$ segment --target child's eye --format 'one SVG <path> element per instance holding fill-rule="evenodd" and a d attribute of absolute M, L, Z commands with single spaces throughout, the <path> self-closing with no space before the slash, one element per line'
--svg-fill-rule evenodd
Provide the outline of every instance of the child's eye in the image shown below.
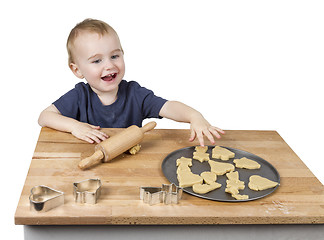
<path fill-rule="evenodd" d="M 115 59 L 119 57 L 119 55 L 115 55 L 111 56 L 111 59 Z"/>
<path fill-rule="evenodd" d="M 96 59 L 98 60 L 94 60 L 92 63 L 98 64 L 99 63 L 103 60 L 99 59 Z"/>

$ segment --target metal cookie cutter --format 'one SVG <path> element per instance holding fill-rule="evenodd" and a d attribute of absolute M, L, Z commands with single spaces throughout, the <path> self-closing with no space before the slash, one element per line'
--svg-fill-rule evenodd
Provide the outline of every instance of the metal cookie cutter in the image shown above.
<path fill-rule="evenodd" d="M 141 187 L 140 190 L 140 198 L 144 203 L 148 203 L 150 205 L 161 203 L 168 204 L 173 204 L 171 203 L 177 204 L 181 198 L 183 190 L 179 187 L 172 183 L 173 184 L 162 184 L 162 187 Z"/>
<path fill-rule="evenodd" d="M 30 204 L 30 210 L 36 211 L 39 212 L 45 212 L 56 207 L 61 205 L 64 204 L 64 193 L 60 191 L 55 190 L 46 186 L 41 185 L 37 186 L 36 186 L 31 189 L 31 195 L 29 196 Z"/>
<path fill-rule="evenodd" d="M 78 182 L 72 184 L 74 189 L 73 193 L 75 200 L 75 202 L 82 203 L 96 204 L 99 197 L 101 193 L 101 187 L 102 185 L 100 179 L 89 179 Z"/>
<path fill-rule="evenodd" d="M 162 184 L 162 190 L 164 194 L 164 203 L 166 204 L 170 204 L 175 203 L 173 204 L 178 204 L 178 203 L 182 196 L 183 189 L 177 186 L 173 183 L 171 184 Z"/>

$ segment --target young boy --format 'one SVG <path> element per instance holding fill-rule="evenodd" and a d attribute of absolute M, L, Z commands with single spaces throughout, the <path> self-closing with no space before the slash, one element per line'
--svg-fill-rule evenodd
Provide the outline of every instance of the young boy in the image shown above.
<path fill-rule="evenodd" d="M 114 29 L 106 23 L 99 20 L 87 19 L 78 24 L 71 30 L 67 43 L 67 47 L 69 58 L 69 66 L 75 76 L 81 79 L 85 78 L 87 84 L 80 82 L 75 87 L 41 112 L 38 121 L 40 125 L 71 133 L 76 137 L 90 143 L 99 142 L 108 138 L 106 134 L 100 130 L 101 127 L 106 128 L 123 128 L 135 125 L 141 127 L 143 118 L 160 118 L 165 117 L 180 122 L 190 123 L 191 127 L 191 133 L 189 141 L 193 141 L 197 137 L 200 145 L 204 145 L 204 135 L 208 138 L 211 143 L 215 145 L 214 136 L 220 139 L 220 133 L 224 134 L 223 130 L 213 126 L 204 118 L 200 112 L 180 102 L 174 101 L 168 101 L 155 95 L 152 91 L 142 87 L 135 81 L 128 82 L 123 79 L 125 71 L 125 66 L 123 56 L 124 53 L 118 36 Z"/>

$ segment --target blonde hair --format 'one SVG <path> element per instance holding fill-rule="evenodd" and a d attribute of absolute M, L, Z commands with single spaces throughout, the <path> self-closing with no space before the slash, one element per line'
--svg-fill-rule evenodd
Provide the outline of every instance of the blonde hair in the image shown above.
<path fill-rule="evenodd" d="M 68 55 L 68 62 L 69 66 L 73 61 L 73 56 L 72 51 L 74 42 L 77 37 L 81 31 L 86 31 L 90 32 L 97 33 L 101 36 L 105 35 L 103 34 L 115 33 L 118 39 L 118 36 L 115 30 L 108 24 L 100 20 L 92 19 L 88 18 L 81 22 L 76 25 L 71 31 L 68 37 L 66 47 L 67 47 Z"/>

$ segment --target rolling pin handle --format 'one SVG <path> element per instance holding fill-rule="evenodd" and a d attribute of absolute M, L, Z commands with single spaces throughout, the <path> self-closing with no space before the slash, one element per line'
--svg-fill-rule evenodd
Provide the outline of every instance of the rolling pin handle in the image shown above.
<path fill-rule="evenodd" d="M 93 155 L 82 160 L 78 165 L 81 170 L 84 170 L 89 168 L 102 162 L 103 157 L 104 159 L 104 154 L 99 148 L 98 151 L 97 149 Z"/>
<path fill-rule="evenodd" d="M 157 122 L 152 121 L 148 123 L 141 128 L 143 133 L 144 133 L 151 130 L 155 128 L 157 124 L 155 123 Z"/>

